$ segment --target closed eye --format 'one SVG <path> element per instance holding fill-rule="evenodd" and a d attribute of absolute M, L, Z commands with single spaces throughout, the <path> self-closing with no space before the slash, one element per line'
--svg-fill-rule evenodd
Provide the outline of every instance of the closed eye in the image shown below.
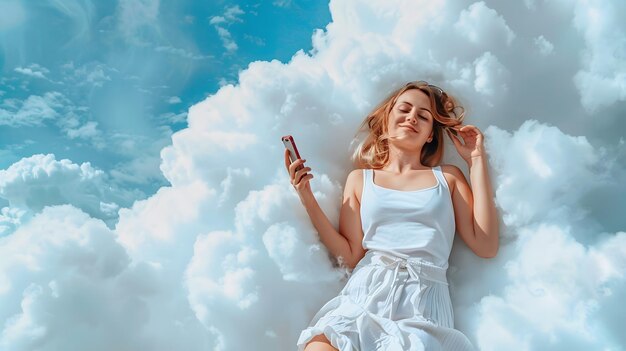
<path fill-rule="evenodd" d="M 399 112 L 400 111 L 404 113 L 407 113 L 411 111 L 409 110 L 399 108 Z M 419 115 L 419 117 L 425 120 L 429 120 L 427 119 L 429 118 L 423 115 Z"/>

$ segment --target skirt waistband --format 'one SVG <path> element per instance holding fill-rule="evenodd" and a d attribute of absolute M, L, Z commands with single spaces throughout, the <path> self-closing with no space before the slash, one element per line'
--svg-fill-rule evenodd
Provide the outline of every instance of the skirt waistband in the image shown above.
<path fill-rule="evenodd" d="M 368 250 L 357 266 L 368 265 L 380 265 L 397 272 L 399 271 L 406 270 L 412 278 L 419 280 L 420 279 L 424 279 L 448 285 L 446 273 L 448 269 L 436 265 L 432 263 L 416 257 L 403 258 L 384 252 L 372 250 Z"/>

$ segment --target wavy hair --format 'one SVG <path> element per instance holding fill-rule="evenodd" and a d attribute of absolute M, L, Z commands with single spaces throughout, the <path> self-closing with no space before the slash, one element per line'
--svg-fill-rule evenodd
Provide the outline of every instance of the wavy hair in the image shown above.
<path fill-rule="evenodd" d="M 418 89 L 422 91 L 429 97 L 431 110 L 433 111 L 433 138 L 431 142 L 425 144 L 421 151 L 420 160 L 422 164 L 431 167 L 437 166 L 443 157 L 444 145 L 443 132 L 446 127 L 456 136 L 456 131 L 450 128 L 461 124 L 465 116 L 465 110 L 454 97 L 442 91 L 438 94 L 437 88 L 423 81 L 415 81 L 395 90 L 391 93 L 371 111 L 361 124 L 354 138 L 355 141 L 359 133 L 366 132 L 367 136 L 356 148 L 352 155 L 351 160 L 356 168 L 372 168 L 377 169 L 382 168 L 389 163 L 388 130 L 388 122 L 390 113 L 400 95 L 409 89 Z"/>

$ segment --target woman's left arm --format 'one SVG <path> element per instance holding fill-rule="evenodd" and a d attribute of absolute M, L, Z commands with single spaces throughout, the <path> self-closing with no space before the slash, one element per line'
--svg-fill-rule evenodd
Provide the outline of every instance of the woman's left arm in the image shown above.
<path fill-rule="evenodd" d="M 468 164 L 473 195 L 473 206 L 474 228 L 475 237 L 477 242 L 476 245 L 481 251 L 485 253 L 485 257 L 494 257 L 497 253 L 499 245 L 499 231 L 498 214 L 496 209 L 492 187 L 488 171 L 486 156 L 471 157 Z"/>
<path fill-rule="evenodd" d="M 452 167 L 456 182 L 454 198 L 455 206 L 455 215 L 458 219 L 457 228 L 462 237 L 477 255 L 486 258 L 494 257 L 497 253 L 499 245 L 499 228 L 498 215 L 488 170 L 487 157 L 483 143 L 483 135 L 477 127 L 469 125 L 454 127 L 462 139 L 464 144 L 448 130 L 446 130 L 460 156 L 465 160 L 468 165 L 470 175 L 471 189 L 460 170 L 456 167 Z M 473 236 L 469 233 L 473 230 Z"/>

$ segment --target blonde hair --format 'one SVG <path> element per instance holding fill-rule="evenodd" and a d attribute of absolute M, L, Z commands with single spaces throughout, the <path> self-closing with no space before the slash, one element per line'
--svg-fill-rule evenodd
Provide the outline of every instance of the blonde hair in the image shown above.
<path fill-rule="evenodd" d="M 388 119 L 391 111 L 400 95 L 409 89 L 418 89 L 422 91 L 429 97 L 431 110 L 433 114 L 433 137 L 431 142 L 425 144 L 421 151 L 420 160 L 422 164 L 431 167 L 437 166 L 443 156 L 444 145 L 443 132 L 446 127 L 456 135 L 456 130 L 449 128 L 461 124 L 465 116 L 465 110 L 455 98 L 444 92 L 438 96 L 428 83 L 421 81 L 409 83 L 391 93 L 369 113 L 360 126 L 355 136 L 354 141 L 359 133 L 366 132 L 367 136 L 356 148 L 351 158 L 355 168 L 382 168 L 389 163 L 388 132 Z"/>

